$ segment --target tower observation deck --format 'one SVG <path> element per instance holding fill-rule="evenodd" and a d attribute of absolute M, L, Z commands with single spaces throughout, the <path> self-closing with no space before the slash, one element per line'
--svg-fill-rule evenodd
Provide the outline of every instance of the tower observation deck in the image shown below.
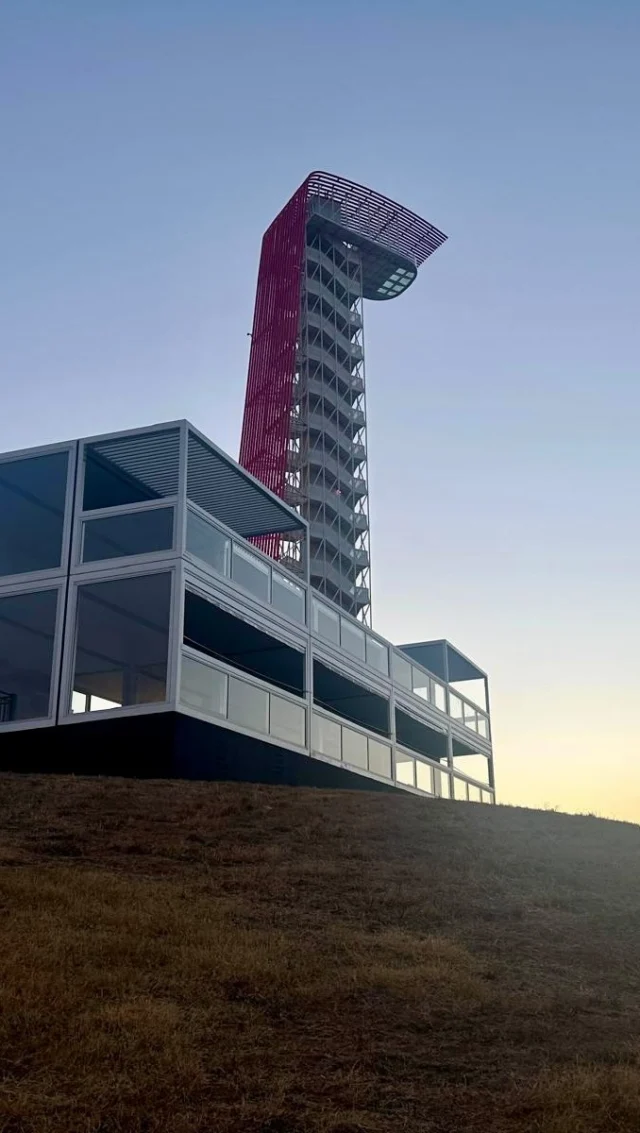
<path fill-rule="evenodd" d="M 239 463 L 302 514 L 309 523 L 309 566 L 312 585 L 348 613 L 368 623 L 370 616 L 370 571 L 363 319 L 363 300 L 385 301 L 401 295 L 415 280 L 419 266 L 447 239 L 444 234 L 414 213 L 374 191 L 332 174 L 317 172 L 310 174 L 271 224 L 262 240 Z M 279 536 L 263 537 L 262 550 L 294 569 L 300 552 L 295 540 Z"/>

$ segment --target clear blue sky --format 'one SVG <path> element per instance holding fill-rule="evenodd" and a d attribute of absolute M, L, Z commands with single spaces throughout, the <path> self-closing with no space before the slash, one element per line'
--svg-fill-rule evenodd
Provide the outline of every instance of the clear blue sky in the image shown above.
<path fill-rule="evenodd" d="M 322 5 L 278 0 L 4 0 L 0 5 L 0 450 L 186 415 L 235 456 L 237 452 L 259 245 L 263 230 L 308 171 L 320 167 L 369 184 L 426 216 L 451 236 L 404 298 L 367 309 L 367 364 L 375 625 L 395 640 L 447 636 L 491 671 L 501 798 L 640 818 L 639 700 L 640 264 L 640 10 L 635 2 L 363 0 L 323 0 Z"/>

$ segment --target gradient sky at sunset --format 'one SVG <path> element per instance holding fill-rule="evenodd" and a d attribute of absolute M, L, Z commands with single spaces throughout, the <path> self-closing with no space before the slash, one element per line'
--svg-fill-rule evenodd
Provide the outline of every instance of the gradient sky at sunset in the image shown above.
<path fill-rule="evenodd" d="M 0 7 L 0 450 L 186 416 L 230 452 L 237 454 L 259 244 L 265 227 L 310 169 L 328 169 L 377 188 L 428 218 L 450 236 L 403 298 L 366 309 L 374 626 L 396 641 L 446 636 L 491 672 L 499 797 L 503 801 L 640 819 L 639 697 L 640 461 L 639 429 L 640 195 L 640 7 L 626 2 L 475 0 L 324 0 L 321 5 L 289 0 L 4 0 Z"/>

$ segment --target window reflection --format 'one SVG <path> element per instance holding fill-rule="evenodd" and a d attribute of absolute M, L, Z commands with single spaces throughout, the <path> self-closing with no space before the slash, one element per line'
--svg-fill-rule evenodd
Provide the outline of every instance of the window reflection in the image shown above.
<path fill-rule="evenodd" d="M 82 585 L 78 588 L 76 650 L 73 687 L 75 710 L 98 711 L 98 704 L 102 709 L 163 701 L 166 695 L 171 579 L 170 573 L 142 576 L 134 576 L 93 584 Z M 86 697 L 84 709 L 80 709 L 80 696 Z"/>
<path fill-rule="evenodd" d="M 86 563 L 141 554 L 148 554 L 163 550 L 171 550 L 173 541 L 173 508 L 168 508 L 152 509 L 102 517 L 84 522 L 82 562 Z"/>
<path fill-rule="evenodd" d="M 64 517 L 67 481 L 68 452 L 64 451 L 30 458 L 0 463 L 0 575 L 22 574 L 27 572 L 58 569 L 61 565 Z"/>
<path fill-rule="evenodd" d="M 58 590 L 37 591 L 0 598 L 0 723 L 48 717 L 49 714 Z"/>

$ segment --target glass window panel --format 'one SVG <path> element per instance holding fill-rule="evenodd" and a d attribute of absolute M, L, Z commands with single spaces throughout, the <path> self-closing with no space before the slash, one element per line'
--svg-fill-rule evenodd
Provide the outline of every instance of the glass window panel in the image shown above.
<path fill-rule="evenodd" d="M 0 575 L 8 575 L 59 568 L 61 564 L 63 531 L 68 462 L 68 452 L 58 452 L 31 458 L 0 463 Z"/>
<path fill-rule="evenodd" d="M 454 797 L 456 800 L 465 801 L 467 800 L 467 786 L 466 782 L 457 777 L 454 777 Z"/>
<path fill-rule="evenodd" d="M 405 658 L 394 652 L 393 657 L 393 676 L 395 681 L 406 689 L 412 690 L 412 666 Z"/>
<path fill-rule="evenodd" d="M 370 738 L 369 737 L 368 744 L 369 770 L 374 773 L 391 779 L 391 750 L 389 746 Z"/>
<path fill-rule="evenodd" d="M 389 671 L 389 661 L 388 648 L 374 638 L 367 635 L 366 640 L 366 657 L 367 663 L 388 677 Z"/>
<path fill-rule="evenodd" d="M 487 718 L 481 715 L 478 715 L 477 724 L 477 728 L 478 732 L 482 737 L 487 738 L 489 737 L 489 731 L 488 722 Z"/>
<path fill-rule="evenodd" d="M 182 663 L 180 698 L 183 703 L 204 713 L 222 717 L 226 717 L 227 691 L 227 677 L 225 673 L 183 654 Z"/>
<path fill-rule="evenodd" d="M 486 687 L 484 678 L 477 679 L 451 682 L 451 687 L 464 698 L 480 708 L 483 712 L 487 710 L 486 691 Z"/>
<path fill-rule="evenodd" d="M 449 712 L 452 718 L 457 719 L 462 719 L 463 705 L 459 697 L 450 692 L 449 697 Z"/>
<path fill-rule="evenodd" d="M 72 692 L 71 709 L 71 713 L 85 713 L 88 709 L 87 701 L 88 699 L 86 694 L 75 691 Z"/>
<path fill-rule="evenodd" d="M 368 766 L 367 751 L 367 737 L 363 734 L 352 730 L 343 726 L 342 733 L 342 756 L 344 762 L 366 770 Z"/>
<path fill-rule="evenodd" d="M 427 675 L 420 670 L 414 667 L 412 670 L 412 684 L 413 692 L 420 697 L 428 701 L 429 699 L 429 679 Z"/>
<path fill-rule="evenodd" d="M 74 691 L 72 694 L 72 700 L 71 713 L 83 713 L 95 711 L 107 710 L 116 707 L 120 707 L 119 703 L 91 694 L 78 693 Z"/>
<path fill-rule="evenodd" d="M 147 554 L 163 550 L 170 550 L 173 543 L 173 508 L 161 508 L 145 511 L 108 516 L 87 521 L 83 525 L 83 541 L 82 562 L 90 562 L 141 554 Z"/>
<path fill-rule="evenodd" d="M 48 717 L 49 713 L 58 591 L 53 590 L 0 597 L 0 723 Z"/>
<path fill-rule="evenodd" d="M 407 785 L 415 786 L 415 761 L 411 758 L 401 753 L 397 753 L 396 758 L 396 777 L 397 781 Z"/>
<path fill-rule="evenodd" d="M 446 713 L 446 692 L 445 687 L 435 680 L 432 680 L 432 701 L 439 710 Z"/>
<path fill-rule="evenodd" d="M 486 756 L 480 753 L 466 755 L 460 758 L 457 768 L 465 774 L 481 783 L 489 783 L 489 765 Z"/>
<path fill-rule="evenodd" d="M 340 639 L 340 623 L 338 614 L 330 608 L 315 599 L 313 601 L 313 628 L 317 634 L 333 644 L 339 645 Z"/>
<path fill-rule="evenodd" d="M 136 576 L 80 586 L 77 594 L 76 645 L 73 691 L 90 697 L 87 711 L 97 711 L 98 697 L 113 707 L 160 702 L 166 699 L 166 688 L 171 588 L 171 575 L 166 573 Z"/>
<path fill-rule="evenodd" d="M 304 708 L 271 693 L 270 702 L 270 734 L 287 742 L 303 747 L 306 741 L 306 713 Z"/>
<path fill-rule="evenodd" d="M 436 788 L 438 785 L 438 776 L 439 778 L 440 793 L 441 797 L 449 799 L 451 796 L 451 779 L 449 773 L 444 771 L 435 772 L 436 780 Z"/>
<path fill-rule="evenodd" d="M 416 786 L 421 790 L 431 794 L 433 793 L 432 768 L 416 760 Z"/>
<path fill-rule="evenodd" d="M 265 602 L 269 602 L 269 567 L 234 543 L 233 550 L 233 565 L 232 576 L 235 582 Z"/>
<path fill-rule="evenodd" d="M 339 724 L 315 713 L 313 713 L 313 749 L 335 760 L 341 760 L 341 729 Z"/>
<path fill-rule="evenodd" d="M 475 731 L 477 730 L 477 714 L 476 710 L 463 703 L 463 721 L 466 727 Z"/>
<path fill-rule="evenodd" d="M 360 660 L 365 661 L 365 635 L 363 631 L 343 618 L 341 620 L 341 645 L 344 650 Z"/>
<path fill-rule="evenodd" d="M 231 540 L 218 529 L 194 512 L 187 510 L 186 550 L 212 567 L 217 573 L 228 577 L 230 573 Z"/>
<path fill-rule="evenodd" d="M 268 700 L 269 694 L 264 690 L 251 685 L 244 681 L 231 677 L 229 681 L 228 700 L 228 719 L 250 730 L 264 734 L 268 733 L 268 723 L 269 709 Z"/>
<path fill-rule="evenodd" d="M 274 570 L 272 574 L 272 605 L 287 616 L 292 619 L 303 624 L 305 623 L 305 591 L 303 587 L 288 579 Z"/>

